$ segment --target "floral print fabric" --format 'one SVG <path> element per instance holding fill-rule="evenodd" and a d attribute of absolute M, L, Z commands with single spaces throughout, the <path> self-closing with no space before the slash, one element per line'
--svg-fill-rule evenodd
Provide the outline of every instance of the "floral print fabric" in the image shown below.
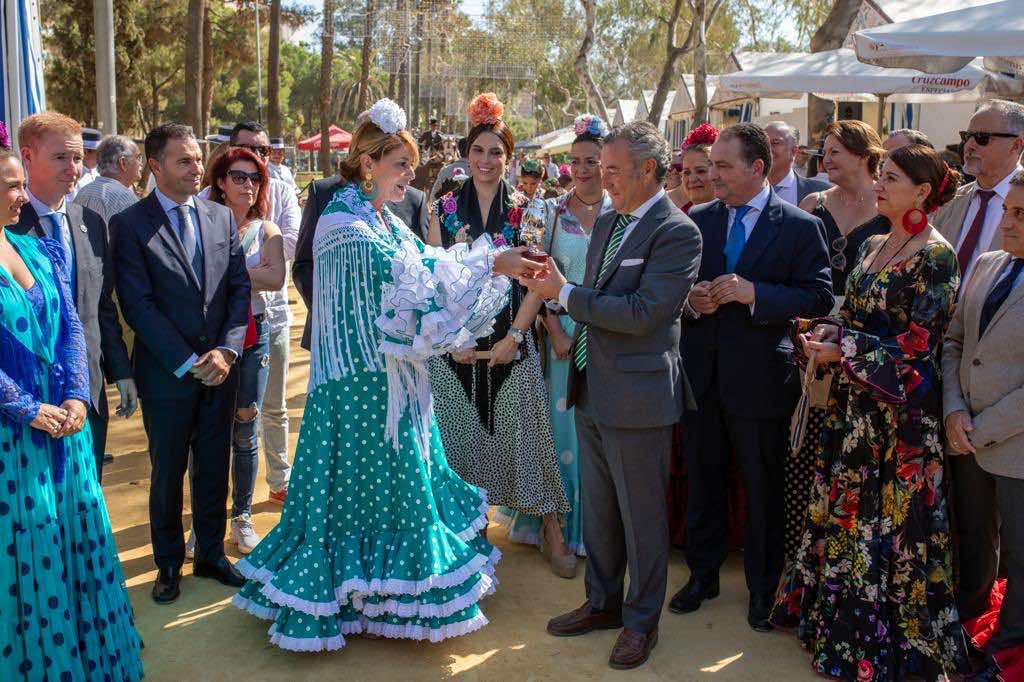
<path fill-rule="evenodd" d="M 814 482 L 795 564 L 782 579 L 773 616 L 775 624 L 798 627 L 798 637 L 813 656 L 813 666 L 818 673 L 851 680 L 902 680 L 912 673 L 928 678 L 960 669 L 965 659 L 965 644 L 955 603 L 948 510 L 943 481 L 943 450 L 941 438 L 940 344 L 953 310 L 959 279 L 955 253 L 943 242 L 929 244 L 916 254 L 871 275 L 858 266 L 849 274 L 844 305 L 839 313 L 841 362 L 830 366 L 834 374 L 825 430 L 815 461 Z"/>

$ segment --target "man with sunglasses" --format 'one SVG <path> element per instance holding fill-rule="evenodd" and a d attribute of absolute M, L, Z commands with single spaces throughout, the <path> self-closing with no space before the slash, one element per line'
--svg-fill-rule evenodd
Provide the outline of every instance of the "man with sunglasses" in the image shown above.
<path fill-rule="evenodd" d="M 1024 105 L 1004 100 L 991 100 L 979 106 L 966 131 L 960 131 L 965 173 L 975 176 L 975 181 L 960 188 L 956 197 L 942 208 L 934 217 L 933 224 L 955 248 L 961 272 L 961 283 L 966 283 L 972 274 L 976 260 L 982 253 L 1002 248 L 998 227 L 1003 211 L 1003 203 L 1009 191 L 1011 178 L 1021 171 L 1020 158 L 1024 148 Z"/>
<path fill-rule="evenodd" d="M 291 315 L 288 303 L 287 280 L 281 290 L 267 297 L 265 314 L 270 328 L 270 370 L 263 405 L 262 420 L 262 442 L 267 469 L 266 476 L 270 491 L 270 501 L 283 505 L 291 472 L 288 456 L 288 438 L 289 426 L 286 396 L 289 356 L 289 330 Z M 279 227 L 282 235 L 286 260 L 293 261 L 300 227 L 301 215 L 294 188 L 286 182 L 271 176 L 268 188 L 268 219 Z M 253 151 L 265 164 L 269 162 L 272 149 L 268 130 L 261 124 L 254 121 L 238 122 L 232 129 L 228 145 Z M 200 198 L 208 198 L 208 187 L 200 194 Z"/>

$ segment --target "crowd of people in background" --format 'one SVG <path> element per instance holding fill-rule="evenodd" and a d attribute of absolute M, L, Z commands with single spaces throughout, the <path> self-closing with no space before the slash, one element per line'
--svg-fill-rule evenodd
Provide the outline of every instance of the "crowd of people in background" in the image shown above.
<path fill-rule="evenodd" d="M 785 122 L 694 127 L 676 150 L 647 122 L 610 128 L 596 115 L 580 115 L 565 161 L 518 152 L 500 102 L 490 93 L 474 98 L 465 137 L 443 135 L 436 119 L 416 138 L 396 104 L 384 99 L 362 115 L 336 175 L 300 187 L 284 160 L 284 143 L 254 121 L 226 128 L 206 155 L 189 128 L 171 123 L 150 130 L 143 143 L 89 129 L 60 113 L 37 113 L 21 122 L 16 151 L 0 139 L 0 446 L 13 456 L 0 459 L 0 543 L 8 548 L 0 573 L 11 587 L 0 596 L 0 678 L 140 679 L 141 650 L 100 487 L 108 421 L 141 411 L 152 466 L 149 505 L 158 604 L 180 598 L 183 567 L 237 590 L 235 605 L 272 623 L 270 642 L 297 651 L 334 650 L 357 634 L 436 641 L 484 626 L 479 600 L 495 591 L 498 553 L 487 540 L 488 523 L 500 522 L 511 541 L 535 545 L 555 576 L 571 580 L 585 559 L 585 603 L 547 624 L 554 637 L 622 629 L 608 660 L 613 668 L 637 668 L 656 648 L 661 611 L 690 614 L 721 593 L 720 572 L 731 548 L 742 548 L 748 624 L 756 632 L 792 628 L 820 674 L 847 680 L 943 679 L 1024 680 L 1024 105 L 1000 100 L 981 102 L 955 149 L 938 150 L 917 130 L 879 131 L 855 119 L 831 122 L 817 147 L 801 146 L 798 131 Z M 301 345 L 312 357 L 309 393 L 295 457 L 289 456 L 289 279 L 309 310 Z M 283 506 L 280 523 L 263 539 L 251 520 L 261 451 L 270 501 Z M 667 599 L 670 547 L 682 548 L 689 578 Z M 186 471 L 193 512 L 191 530 L 181 523 Z M 225 534 L 245 558 L 234 564 L 224 552 Z M 110 383 L 121 399 L 111 416 L 104 387 Z"/>

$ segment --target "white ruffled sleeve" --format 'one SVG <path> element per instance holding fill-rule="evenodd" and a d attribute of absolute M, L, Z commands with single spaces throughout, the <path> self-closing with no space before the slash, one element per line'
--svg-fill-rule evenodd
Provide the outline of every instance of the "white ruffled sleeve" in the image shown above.
<path fill-rule="evenodd" d="M 485 235 L 471 245 L 462 243 L 446 249 L 403 241 L 391 260 L 391 282 L 384 286 L 380 314 L 374 322 L 383 335 L 379 350 L 386 355 L 412 359 L 423 359 L 473 347 L 477 339 L 490 333 L 494 317 L 508 304 L 511 283 L 507 277 L 492 275 L 495 254 L 499 253 Z"/>

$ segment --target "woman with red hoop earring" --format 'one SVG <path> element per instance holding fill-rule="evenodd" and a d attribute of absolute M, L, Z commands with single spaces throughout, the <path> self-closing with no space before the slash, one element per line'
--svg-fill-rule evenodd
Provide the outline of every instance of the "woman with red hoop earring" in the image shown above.
<path fill-rule="evenodd" d="M 831 375 L 826 427 L 815 463 L 815 476 L 797 560 L 782 579 L 772 619 L 776 625 L 794 626 L 818 673 L 848 680 L 901 680 L 914 675 L 932 681 L 966 668 L 966 646 L 955 603 L 948 509 L 943 482 L 944 464 L 941 431 L 940 348 L 951 315 L 960 278 L 954 248 L 929 224 L 928 215 L 954 196 L 960 175 L 946 167 L 934 149 L 912 144 L 888 155 L 876 184 L 878 211 L 891 222 L 891 232 L 867 240 L 848 275 L 844 305 L 833 318 L 800 322 L 797 340 L 802 362 L 814 354 L 819 370 Z"/>

